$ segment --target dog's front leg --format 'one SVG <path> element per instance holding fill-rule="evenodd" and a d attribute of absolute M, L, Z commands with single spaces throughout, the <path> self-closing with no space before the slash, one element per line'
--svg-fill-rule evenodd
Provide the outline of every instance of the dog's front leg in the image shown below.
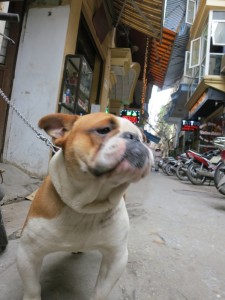
<path fill-rule="evenodd" d="M 101 252 L 103 256 L 99 273 L 97 281 L 94 292 L 91 298 L 91 300 L 106 300 L 111 290 L 114 286 L 120 277 L 126 266 L 128 258 L 128 253 L 127 246 L 124 246 L 124 247 L 108 249 L 101 250 Z"/>
<path fill-rule="evenodd" d="M 33 254 L 32 251 L 28 251 L 31 249 L 27 249 L 21 245 L 20 245 L 18 250 L 17 259 L 17 267 L 23 282 L 24 289 L 24 293 L 23 300 L 41 300 L 41 289 L 40 285 L 39 280 L 40 271 L 43 258 L 43 255 L 41 255 Z"/>

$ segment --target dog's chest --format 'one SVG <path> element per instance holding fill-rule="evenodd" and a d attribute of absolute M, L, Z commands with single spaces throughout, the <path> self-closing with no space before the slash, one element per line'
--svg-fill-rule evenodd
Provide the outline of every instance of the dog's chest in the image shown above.
<path fill-rule="evenodd" d="M 60 215 L 55 218 L 50 220 L 42 218 L 35 218 L 31 219 L 24 233 L 25 237 L 38 239 L 42 245 L 45 244 L 46 250 L 79 250 L 79 251 L 91 249 L 95 249 L 102 246 L 105 244 L 117 244 L 127 237 L 127 235 L 129 228 L 129 221 L 125 205 L 122 200 L 119 205 L 113 209 L 103 214 L 98 214 L 94 215 L 90 214 L 80 214 L 73 211 L 70 208 L 66 207 Z M 40 229 L 42 229 L 42 234 L 40 237 Z"/>

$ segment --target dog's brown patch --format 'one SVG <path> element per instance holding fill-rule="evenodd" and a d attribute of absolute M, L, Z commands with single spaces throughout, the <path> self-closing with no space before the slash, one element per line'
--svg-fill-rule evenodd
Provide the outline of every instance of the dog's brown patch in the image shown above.
<path fill-rule="evenodd" d="M 24 226 L 25 226 L 29 218 L 42 218 L 51 219 L 57 217 L 65 206 L 65 205 L 59 196 L 55 189 L 55 188 L 52 183 L 51 180 L 50 176 L 47 176 L 43 183 L 37 192 L 33 201 L 32 202 L 28 216 Z"/>

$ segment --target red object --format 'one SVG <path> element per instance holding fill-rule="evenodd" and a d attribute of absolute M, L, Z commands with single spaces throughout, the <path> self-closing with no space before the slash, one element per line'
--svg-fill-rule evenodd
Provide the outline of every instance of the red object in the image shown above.
<path fill-rule="evenodd" d="M 135 124 L 138 123 L 138 118 L 135 116 L 122 116 L 122 118 L 126 118 L 127 119 L 133 123 Z"/>
<path fill-rule="evenodd" d="M 189 158 L 193 157 L 196 160 L 200 163 L 204 164 L 207 168 L 209 165 L 209 161 L 200 154 L 191 150 L 187 150 L 187 152 L 186 153 Z"/>
<path fill-rule="evenodd" d="M 200 128 L 198 127 L 200 126 L 194 125 L 184 125 L 181 127 L 181 131 L 194 131 Z"/>
<path fill-rule="evenodd" d="M 224 150 L 223 151 L 222 150 L 220 154 L 222 159 L 224 162 L 225 160 L 225 150 Z"/>

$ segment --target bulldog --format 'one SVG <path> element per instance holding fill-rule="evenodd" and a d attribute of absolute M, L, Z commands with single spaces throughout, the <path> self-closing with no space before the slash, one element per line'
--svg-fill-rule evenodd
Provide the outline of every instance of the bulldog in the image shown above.
<path fill-rule="evenodd" d="M 128 257 L 127 243 L 129 227 L 129 220 L 123 196 L 130 183 L 135 182 L 146 176 L 149 172 L 152 160 L 152 155 L 149 149 L 143 142 L 142 132 L 128 120 L 110 114 L 96 113 L 83 116 L 60 114 L 51 114 L 44 117 L 39 121 L 39 127 L 44 130 L 53 138 L 55 143 L 60 149 L 50 160 L 48 175 L 39 189 L 32 203 L 25 222 L 18 250 L 17 261 L 18 269 L 24 285 L 24 295 L 23 300 L 41 300 L 41 287 L 39 281 L 39 277 L 42 261 L 45 255 L 58 251 L 81 252 L 96 249 L 102 253 L 102 261 L 95 287 L 90 300 L 105 300 L 113 287 L 120 277 L 126 265 Z"/>

